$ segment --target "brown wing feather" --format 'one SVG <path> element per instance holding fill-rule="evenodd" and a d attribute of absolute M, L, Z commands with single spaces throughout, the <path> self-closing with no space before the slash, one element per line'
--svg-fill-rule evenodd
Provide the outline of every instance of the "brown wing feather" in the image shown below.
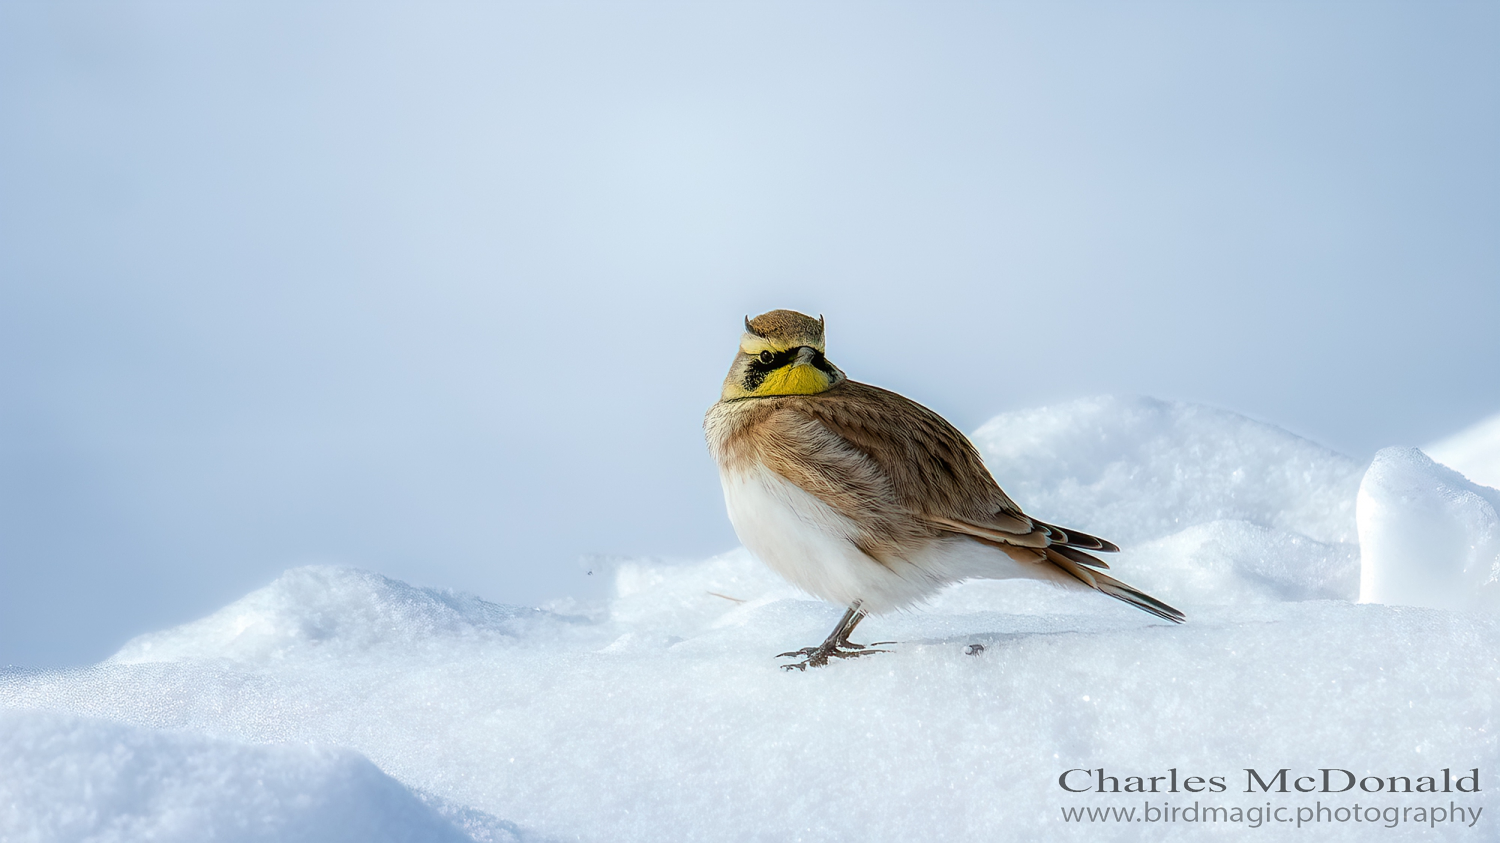
<path fill-rule="evenodd" d="M 1040 526 L 1046 528 L 1051 534 L 1051 544 L 1101 552 L 1119 552 L 1119 547 L 1113 543 L 1085 533 L 1069 528 L 1065 529 L 1054 525 L 1036 522 Z"/>
<path fill-rule="evenodd" d="M 1182 622 L 1180 611 L 1102 572 L 1110 566 L 1084 551 L 1113 552 L 1120 548 L 1104 539 L 1031 519 L 998 486 L 969 439 L 936 413 L 894 392 L 848 380 L 823 393 L 754 399 L 723 439 L 721 458 L 733 463 L 740 453 L 754 453 L 776 472 L 824 501 L 856 524 L 863 534 L 850 538 L 877 561 L 898 555 L 914 541 L 945 533 L 961 533 L 998 548 L 1019 561 L 1038 564 L 1050 563 L 1086 585 L 1164 619 Z"/>
<path fill-rule="evenodd" d="M 997 485 L 971 442 L 938 414 L 896 393 L 848 380 L 823 393 L 787 403 L 789 408 L 814 420 L 870 459 L 890 478 L 893 493 L 909 512 L 945 517 L 1011 533 L 1030 533 L 1035 525 Z"/>
<path fill-rule="evenodd" d="M 792 406 L 868 457 L 890 479 L 893 496 L 907 511 L 944 530 L 1024 547 L 1059 545 L 1103 552 L 1118 551 L 1117 545 L 1087 534 L 1030 519 L 998 486 L 970 440 L 939 415 L 904 396 L 866 384 L 847 381 L 826 392 L 802 399 Z M 893 427 L 903 436 L 889 436 Z"/>

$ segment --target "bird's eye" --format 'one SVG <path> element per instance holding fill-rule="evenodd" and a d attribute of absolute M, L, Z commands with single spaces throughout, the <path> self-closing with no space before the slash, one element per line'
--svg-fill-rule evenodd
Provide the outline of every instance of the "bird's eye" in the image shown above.
<path fill-rule="evenodd" d="M 765 364 L 769 364 L 773 362 L 774 356 L 770 351 L 762 351 L 759 355 L 760 361 Z"/>

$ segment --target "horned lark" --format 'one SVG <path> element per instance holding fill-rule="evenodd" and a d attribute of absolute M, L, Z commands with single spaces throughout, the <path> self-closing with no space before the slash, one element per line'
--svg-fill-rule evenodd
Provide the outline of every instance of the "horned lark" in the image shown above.
<path fill-rule="evenodd" d="M 1086 551 L 1115 552 L 1119 547 L 1105 540 L 1029 518 L 997 485 L 969 440 L 936 413 L 898 394 L 851 380 L 826 357 L 824 322 L 793 311 L 777 310 L 746 320 L 737 355 L 724 382 L 720 400 L 709 411 L 704 423 L 710 450 L 717 461 L 730 519 L 743 544 L 775 571 L 807 593 L 848 607 L 842 619 L 823 644 L 780 655 L 804 659 L 786 668 L 800 668 L 883 651 L 849 642 L 849 635 L 864 617 L 920 602 L 948 584 L 971 578 L 1033 578 L 1079 589 L 1092 588 L 1166 620 L 1182 622 L 1182 612 L 1101 572 L 1109 566 Z"/>

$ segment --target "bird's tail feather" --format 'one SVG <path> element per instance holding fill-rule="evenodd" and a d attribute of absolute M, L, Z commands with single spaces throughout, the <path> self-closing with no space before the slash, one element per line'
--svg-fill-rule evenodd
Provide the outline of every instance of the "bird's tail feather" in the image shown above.
<path fill-rule="evenodd" d="M 1091 570 L 1071 557 L 1088 555 L 1075 550 L 1065 555 L 1054 546 L 1046 549 L 1048 561 L 1085 584 L 1103 593 L 1163 619 L 1177 623 L 1185 622 L 1185 615 L 1175 608 L 1133 587 L 1097 570 Z"/>

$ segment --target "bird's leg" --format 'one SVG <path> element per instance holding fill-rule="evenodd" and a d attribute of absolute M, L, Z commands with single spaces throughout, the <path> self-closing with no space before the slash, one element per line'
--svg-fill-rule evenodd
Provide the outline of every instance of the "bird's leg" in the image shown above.
<path fill-rule="evenodd" d="M 868 614 L 858 610 L 858 604 L 856 604 L 854 613 L 852 617 L 846 614 L 846 621 L 841 627 L 841 632 L 837 643 L 839 647 L 859 651 L 869 650 L 874 647 L 897 643 L 892 641 L 873 642 L 869 647 L 849 641 L 849 636 L 855 628 Z"/>
<path fill-rule="evenodd" d="M 805 656 L 804 661 L 792 664 L 783 665 L 783 669 L 805 670 L 808 666 L 817 667 L 826 665 L 830 657 L 837 658 L 853 658 L 869 654 L 889 651 L 876 649 L 853 643 L 847 639 L 858 624 L 867 614 L 860 609 L 860 603 L 854 603 L 846 612 L 838 624 L 821 645 L 779 654 L 777 658 Z M 882 645 L 895 642 L 877 642 Z"/>

